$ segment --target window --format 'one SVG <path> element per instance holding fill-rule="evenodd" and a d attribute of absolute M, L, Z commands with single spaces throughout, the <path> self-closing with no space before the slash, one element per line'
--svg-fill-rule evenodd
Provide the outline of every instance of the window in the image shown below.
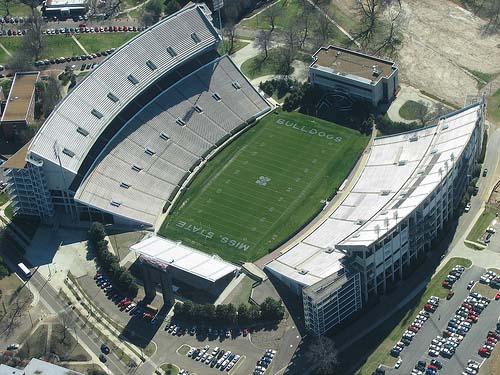
<path fill-rule="evenodd" d="M 241 86 L 239 82 L 237 81 L 233 81 L 232 84 L 233 87 L 238 90 L 241 89 Z"/>
<path fill-rule="evenodd" d="M 115 200 L 111 200 L 110 204 L 115 207 L 119 207 L 121 204 L 121 202 Z"/>
<path fill-rule="evenodd" d="M 222 99 L 218 93 L 216 92 L 215 91 L 212 95 L 213 98 L 217 101 L 221 101 Z"/>
<path fill-rule="evenodd" d="M 128 189 L 132 186 L 131 185 L 124 182 L 121 182 L 120 185 L 120 187 Z"/>
<path fill-rule="evenodd" d="M 66 148 L 64 148 L 62 152 L 64 152 L 62 153 L 70 157 L 74 157 L 75 155 L 76 154 L 72 151 Z"/>
<path fill-rule="evenodd" d="M 81 127 L 78 127 L 77 130 L 78 133 L 86 137 L 89 133 L 87 130 Z"/>
<path fill-rule="evenodd" d="M 151 156 L 152 156 L 156 153 L 154 151 L 149 148 L 146 148 L 145 151 L 145 153 Z"/>
<path fill-rule="evenodd" d="M 150 60 L 149 59 L 146 63 L 146 64 L 152 71 L 157 70 L 157 66 Z"/>
<path fill-rule="evenodd" d="M 127 77 L 130 82 L 135 85 L 139 83 L 138 79 L 132 75 L 130 75 Z"/>
<path fill-rule="evenodd" d="M 168 47 L 167 50 L 167 51 L 171 57 L 175 57 L 177 54 L 177 53 L 172 47 Z"/>
<path fill-rule="evenodd" d="M 115 103 L 119 101 L 118 97 L 113 94 L 111 92 L 107 94 L 107 97 L 112 101 Z"/>
<path fill-rule="evenodd" d="M 191 35 L 192 38 L 195 43 L 200 43 L 201 41 L 200 37 L 199 37 L 194 31 Z"/>
<path fill-rule="evenodd" d="M 139 172 L 143 169 L 142 168 L 134 164 L 132 167 L 132 170 L 137 171 L 135 172 Z"/>
<path fill-rule="evenodd" d="M 185 125 L 185 121 L 180 118 L 177 118 L 176 122 L 179 126 L 183 126 Z"/>
<path fill-rule="evenodd" d="M 104 115 L 102 113 L 95 109 L 92 109 L 91 113 L 96 117 L 99 119 L 101 119 Z"/>
<path fill-rule="evenodd" d="M 169 138 L 170 137 L 166 134 L 162 132 L 160 134 L 160 138 L 164 140 L 168 140 Z"/>
<path fill-rule="evenodd" d="M 198 105 L 196 105 L 192 108 L 194 108 L 196 112 L 201 113 L 203 112 L 203 109 Z"/>

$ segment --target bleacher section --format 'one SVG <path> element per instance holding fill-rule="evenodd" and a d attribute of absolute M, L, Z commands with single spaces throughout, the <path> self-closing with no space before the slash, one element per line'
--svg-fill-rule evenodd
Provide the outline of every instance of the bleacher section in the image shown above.
<path fill-rule="evenodd" d="M 153 224 L 170 196 L 185 179 L 190 168 L 201 159 L 205 153 L 226 138 L 248 120 L 257 117 L 270 109 L 268 105 L 239 71 L 229 57 L 221 57 L 209 63 L 172 85 L 147 105 L 122 127 L 120 131 L 104 150 L 76 192 L 75 199 L 90 206 L 146 224 Z"/>
<path fill-rule="evenodd" d="M 202 63 L 208 62 L 214 56 L 209 52 L 215 48 L 219 40 L 219 36 L 200 6 L 191 5 L 170 16 L 138 35 L 113 53 L 91 73 L 59 104 L 46 121 L 30 145 L 29 152 L 64 168 L 74 173 L 86 174 L 80 168 L 84 162 L 88 166 L 89 153 L 93 148 L 95 159 L 96 149 L 100 152 L 104 146 L 120 128 L 120 123 L 116 121 L 118 114 L 134 113 L 149 101 L 147 96 L 140 95 L 171 71 L 177 71 L 168 82 L 162 82 L 168 86 L 180 77 L 192 71 L 186 62 L 198 58 L 202 59 Z M 116 124 L 103 140 L 99 138 L 112 122 Z M 56 140 L 58 145 L 60 161 L 54 151 Z M 136 106 L 128 107 L 129 102 L 139 98 Z M 78 183 L 71 187 L 76 189 Z"/>

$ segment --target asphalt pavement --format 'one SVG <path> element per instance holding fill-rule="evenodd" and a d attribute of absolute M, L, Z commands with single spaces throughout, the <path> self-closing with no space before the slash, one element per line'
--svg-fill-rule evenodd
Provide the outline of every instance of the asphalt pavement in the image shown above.
<path fill-rule="evenodd" d="M 473 266 L 464 272 L 460 280 L 456 282 L 454 288 L 455 294 L 451 300 L 442 299 L 438 308 L 425 323 L 423 327 L 417 334 L 410 345 L 403 350 L 400 356 L 402 360 L 402 366 L 398 369 L 386 369 L 386 374 L 410 374 L 415 365 L 419 360 L 423 360 L 429 363 L 432 358 L 428 354 L 428 349 L 431 342 L 437 336 L 442 336 L 443 331 L 446 327 L 448 322 L 470 292 L 466 289 L 467 283 L 471 280 L 478 280 L 483 273 L 485 269 Z M 440 356 L 437 359 L 444 365 L 442 370 L 438 371 L 438 375 L 459 375 L 464 370 L 469 359 L 474 359 L 480 363 L 484 360 L 477 353 L 478 349 L 482 346 L 489 330 L 494 330 L 498 318 L 500 314 L 500 302 L 493 299 L 480 315 L 478 322 L 474 324 L 461 343 L 458 347 L 455 354 L 449 360 Z"/>

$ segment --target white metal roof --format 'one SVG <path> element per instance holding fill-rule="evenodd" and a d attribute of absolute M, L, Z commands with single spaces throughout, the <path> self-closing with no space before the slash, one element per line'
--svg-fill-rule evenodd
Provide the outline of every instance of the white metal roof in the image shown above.
<path fill-rule="evenodd" d="M 157 236 L 153 236 L 130 247 L 130 250 L 151 259 L 153 262 L 179 269 L 212 282 L 215 282 L 220 279 L 229 274 L 239 270 L 241 268 L 223 260 L 215 255 L 210 255 L 182 244 L 181 243 Z"/>
<path fill-rule="evenodd" d="M 210 147 L 251 118 L 256 117 L 269 110 L 269 105 L 257 92 L 241 73 L 228 56 L 223 56 L 205 65 L 171 86 L 148 104 L 129 121 L 103 151 L 99 159 L 82 182 L 75 195 L 76 200 L 105 211 L 144 223 L 153 224 L 169 197 L 191 167 Z M 218 93 L 220 100 L 213 99 L 212 93 Z M 179 127 L 178 119 L 183 119 L 184 125 Z M 141 167 L 140 171 L 134 170 L 133 166 Z M 202 112 L 197 112 L 194 108 L 199 108 Z"/>
<path fill-rule="evenodd" d="M 111 54 L 95 69 L 84 78 L 59 104 L 53 111 L 31 143 L 28 151 L 59 165 L 54 149 L 56 141 L 62 167 L 76 173 L 91 147 L 106 127 L 126 105 L 153 82 L 182 63 L 188 58 L 214 46 L 220 38 L 218 34 L 204 12 L 204 8 L 198 5 L 191 5 L 166 18 L 138 35 Z M 152 62 L 157 69 L 152 69 L 147 66 L 148 61 Z M 168 53 L 168 48 L 174 48 L 175 57 Z M 118 99 L 117 103 L 108 97 L 110 93 Z M 101 114 L 100 119 L 91 112 L 96 111 Z M 88 135 L 83 135 L 79 128 Z M 64 149 L 71 151 L 65 153 Z"/>
<path fill-rule="evenodd" d="M 366 165 L 355 185 L 343 201 L 328 218 L 323 221 L 307 238 L 265 266 L 272 271 L 278 273 L 302 285 L 311 285 L 341 269 L 344 253 L 339 250 L 328 253 L 325 249 L 342 248 L 347 249 L 351 246 L 368 246 L 382 237 L 399 222 L 413 212 L 416 207 L 431 194 L 446 175 L 456 160 L 460 158 L 465 147 L 468 143 L 477 123 L 481 103 L 455 113 L 440 121 L 438 125 L 409 133 L 375 139 Z"/>

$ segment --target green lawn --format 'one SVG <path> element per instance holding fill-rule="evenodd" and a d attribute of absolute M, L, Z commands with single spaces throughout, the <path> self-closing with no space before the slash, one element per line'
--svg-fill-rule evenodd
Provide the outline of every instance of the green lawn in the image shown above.
<path fill-rule="evenodd" d="M 18 49 L 20 48 L 22 41 L 22 37 L 2 37 L 4 38 L 0 38 L 0 42 L 9 52 L 13 53 Z M 0 64 L 4 65 L 7 64 L 8 60 L 9 60 L 9 56 L 4 50 L 0 48 Z"/>
<path fill-rule="evenodd" d="M 48 35 L 44 37 L 45 43 L 45 47 L 42 53 L 42 58 L 47 58 L 64 57 L 71 56 L 80 55 L 84 53 L 82 50 L 70 36 L 64 35 Z"/>
<path fill-rule="evenodd" d="M 161 375 L 177 375 L 179 371 L 179 368 L 176 366 L 172 364 L 164 364 L 160 367 L 163 372 L 161 372 Z"/>
<path fill-rule="evenodd" d="M 462 258 L 452 258 L 429 282 L 425 291 L 421 297 L 416 299 L 411 302 L 403 309 L 387 320 L 374 330 L 364 339 L 362 343 L 357 342 L 353 346 L 352 355 L 357 356 L 356 350 L 361 344 L 364 350 L 371 347 L 376 347 L 364 364 L 354 375 L 371 375 L 374 370 L 381 364 L 392 367 L 396 363 L 396 358 L 390 356 L 390 350 L 400 339 L 410 322 L 412 322 L 428 298 L 433 295 L 442 298 L 446 297 L 448 290 L 442 287 L 441 283 L 452 268 L 458 264 L 469 268 L 472 264 L 470 260 Z M 352 359 L 359 360 L 359 357 Z M 350 353 L 349 349 L 345 352 Z"/>
<path fill-rule="evenodd" d="M 500 125 L 500 89 L 499 89 L 488 100 L 488 115 L 490 120 Z"/>
<path fill-rule="evenodd" d="M 284 240 L 321 209 L 324 201 L 344 180 L 355 159 L 367 144 L 368 138 L 353 130 L 325 121 L 298 113 L 279 112 L 263 118 L 258 124 L 241 136 L 207 164 L 181 198 L 177 205 L 161 226 L 159 233 L 171 239 L 182 240 L 187 244 L 211 253 L 216 253 L 230 261 L 252 261 L 261 257 Z"/>
<path fill-rule="evenodd" d="M 9 195 L 6 193 L 0 193 L 0 206 L 5 204 L 9 199 Z"/>
<path fill-rule="evenodd" d="M 231 303 L 237 307 L 242 303 L 248 306 L 250 305 L 249 300 L 254 282 L 254 280 L 247 276 L 246 275 L 240 282 L 227 297 L 223 302 L 225 304 Z"/>
<path fill-rule="evenodd" d="M 243 48 L 249 44 L 249 42 L 238 39 L 234 41 L 233 48 L 231 54 L 233 54 Z M 221 55 L 222 55 L 226 53 L 229 53 L 229 49 L 230 45 L 228 41 L 225 38 L 224 43 L 219 43 L 218 50 Z"/>
<path fill-rule="evenodd" d="M 40 325 L 23 344 L 19 350 L 18 354 L 20 357 L 25 359 L 38 358 L 45 356 L 47 349 L 47 340 L 48 330 L 47 325 Z"/>
<path fill-rule="evenodd" d="M 31 16 L 32 12 L 30 6 L 26 5 L 19 1 L 8 1 L 8 7 L 9 13 L 12 17 L 19 16 Z M 2 1 L 1 3 L 0 1 L 0 15 L 3 16 L 7 15 L 7 9 L 5 5 L 6 1 Z"/>
<path fill-rule="evenodd" d="M 247 60 L 242 64 L 241 69 L 245 75 L 251 79 L 267 75 L 273 75 L 284 74 L 280 69 L 279 58 L 281 49 L 275 48 L 268 51 L 268 58 L 264 60 L 264 56 L 258 55 Z M 289 74 L 292 74 L 294 70 L 292 66 Z"/>
<path fill-rule="evenodd" d="M 409 120 L 415 120 L 419 119 L 419 113 L 426 113 L 427 109 L 426 105 L 422 103 L 411 100 L 407 100 L 401 107 L 399 111 L 399 115 L 404 119 Z"/>
<path fill-rule="evenodd" d="M 117 33 L 95 34 L 81 34 L 77 37 L 79 41 L 89 53 L 93 53 L 111 48 L 115 48 L 119 47 L 132 38 L 138 34 L 130 31 L 126 33 Z"/>
<path fill-rule="evenodd" d="M 278 13 L 278 15 L 275 20 L 275 28 L 279 29 L 282 28 L 291 22 L 296 22 L 296 20 L 300 19 L 302 12 L 302 6 L 300 0 L 278 0 L 273 6 L 273 10 L 269 9 L 250 19 L 242 20 L 241 25 L 254 28 L 270 30 L 271 26 L 268 15 L 273 12 Z"/>
<path fill-rule="evenodd" d="M 11 221 L 14 215 L 12 204 L 12 203 L 6 207 L 4 211 L 6 217 L 7 216 Z"/>
<path fill-rule="evenodd" d="M 495 217 L 496 213 L 496 209 L 491 207 L 485 207 L 484 211 L 478 219 L 469 233 L 466 239 L 474 242 L 478 242 L 480 237 L 491 223 Z"/>

